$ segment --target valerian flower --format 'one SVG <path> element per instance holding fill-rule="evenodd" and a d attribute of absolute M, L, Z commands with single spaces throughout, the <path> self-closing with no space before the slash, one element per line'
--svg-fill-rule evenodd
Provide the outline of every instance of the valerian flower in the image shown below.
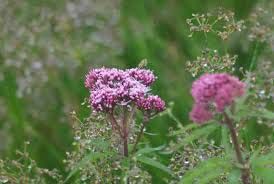
<path fill-rule="evenodd" d="M 194 99 L 195 103 L 191 113 L 190 114 L 190 118 L 194 121 L 198 123 L 203 123 L 213 118 L 214 112 L 219 113 L 224 112 L 225 108 L 231 105 L 235 99 L 235 98 L 239 97 L 243 95 L 245 91 L 245 84 L 237 78 L 230 75 L 223 73 L 218 74 L 205 74 L 193 83 L 191 93 Z M 212 111 L 212 105 L 214 108 Z"/>
<path fill-rule="evenodd" d="M 213 118 L 213 114 L 210 111 L 208 107 L 202 104 L 194 104 L 193 108 L 190 114 L 192 120 L 196 122 L 200 123 L 208 121 Z"/>
<path fill-rule="evenodd" d="M 146 98 L 140 99 L 137 104 L 138 108 L 142 110 L 149 111 L 159 111 L 159 112 L 164 110 L 165 104 L 165 103 L 161 98 L 156 95 L 155 96 L 151 95 Z"/>
<path fill-rule="evenodd" d="M 156 78 L 151 70 L 135 68 L 133 69 L 123 70 L 112 68 L 100 68 L 98 69 L 93 69 L 87 74 L 86 78 L 85 85 L 90 91 L 90 103 L 95 111 L 111 111 L 117 106 L 125 106 L 131 104 L 137 105 L 140 110 L 151 110 L 160 111 L 164 110 L 165 104 L 158 96 L 154 96 L 150 94 L 150 85 L 154 82 Z"/>
<path fill-rule="evenodd" d="M 134 129 L 128 127 L 134 125 L 135 112 L 137 109 L 141 111 L 143 115 L 143 121 L 141 124 L 141 128 L 137 136 L 132 150 L 135 152 L 139 141 L 144 131 L 145 126 L 152 117 L 165 109 L 165 103 L 159 96 L 150 94 L 150 87 L 156 79 L 156 78 L 152 71 L 146 69 L 136 68 L 124 70 L 113 68 L 101 68 L 97 69 L 92 69 L 86 76 L 85 86 L 90 90 L 90 99 L 89 101 L 92 107 L 95 112 L 101 112 L 105 114 L 112 126 L 112 130 L 118 134 L 123 145 L 123 155 L 128 158 L 129 152 L 128 148 L 129 140 L 129 135 L 135 134 Z"/>

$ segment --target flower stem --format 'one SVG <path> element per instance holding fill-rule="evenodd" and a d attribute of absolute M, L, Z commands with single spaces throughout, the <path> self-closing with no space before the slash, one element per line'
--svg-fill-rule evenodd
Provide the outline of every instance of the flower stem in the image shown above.
<path fill-rule="evenodd" d="M 124 143 L 123 142 L 124 146 L 124 156 L 127 157 L 128 157 L 128 143 L 127 138 L 125 138 L 123 139 Z"/>
<path fill-rule="evenodd" d="M 242 183 L 245 184 L 251 184 L 249 168 L 245 168 L 246 163 L 245 162 L 242 155 L 240 148 L 240 145 L 238 140 L 237 137 L 236 129 L 234 127 L 232 121 L 225 112 L 224 115 L 225 119 L 225 123 L 228 127 L 230 131 L 231 136 L 233 145 L 235 150 L 236 155 L 238 163 L 245 167 L 241 168 L 241 175 Z"/>
<path fill-rule="evenodd" d="M 123 137 L 122 135 L 123 143 L 123 153 L 125 157 L 128 157 L 128 125 L 127 127 L 128 122 L 126 121 L 128 121 L 127 114 L 128 116 L 126 107 L 124 107 L 123 112 L 123 117 L 122 124 L 123 130 L 122 130 L 123 132 L 122 133 Z"/>
<path fill-rule="evenodd" d="M 115 118 L 113 113 L 110 113 L 108 117 L 111 123 L 113 131 L 117 131 L 118 134 L 122 137 L 121 127 L 119 125 L 116 119 Z"/>
<path fill-rule="evenodd" d="M 133 153 L 136 152 L 138 142 L 139 142 L 144 132 L 144 129 L 149 119 L 145 114 L 140 130 L 138 134 L 132 150 Z"/>
<path fill-rule="evenodd" d="M 254 67 L 258 54 L 258 45 L 259 45 L 258 41 L 256 41 L 252 55 L 250 64 L 249 69 L 249 71 L 251 71 L 255 68 Z"/>

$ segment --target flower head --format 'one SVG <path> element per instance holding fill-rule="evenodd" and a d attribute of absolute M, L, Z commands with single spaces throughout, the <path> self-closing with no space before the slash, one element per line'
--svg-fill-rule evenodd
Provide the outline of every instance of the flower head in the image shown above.
<path fill-rule="evenodd" d="M 212 119 L 213 115 L 209 110 L 209 109 L 201 104 L 194 104 L 194 106 L 190 114 L 192 120 L 200 124 L 201 123 L 208 121 L 211 119 Z"/>
<path fill-rule="evenodd" d="M 139 109 L 145 110 L 148 111 L 163 111 L 165 107 L 165 103 L 160 97 L 151 95 L 146 98 L 142 98 L 144 99 L 139 100 L 137 104 Z"/>
<path fill-rule="evenodd" d="M 222 73 L 220 74 L 206 74 L 202 76 L 197 80 L 193 83 L 191 93 L 194 99 L 195 103 L 194 108 L 190 114 L 191 120 L 201 123 L 207 121 L 213 117 L 213 115 L 209 108 L 212 104 L 217 112 L 223 112 L 226 107 L 232 104 L 235 98 L 243 95 L 245 90 L 245 84 L 237 78 L 227 74 Z"/>
<path fill-rule="evenodd" d="M 85 86 L 89 89 L 91 93 L 90 98 L 90 102 L 95 111 L 104 111 L 113 110 L 115 106 L 120 105 L 127 105 L 133 103 L 137 105 L 139 109 L 144 110 L 149 110 L 162 111 L 164 108 L 164 102 L 157 96 L 153 96 L 149 94 L 150 89 L 150 85 L 154 82 L 156 78 L 152 71 L 144 69 L 135 68 L 133 69 L 123 70 L 112 68 L 100 68 L 98 69 L 92 69 L 86 76 Z"/>
<path fill-rule="evenodd" d="M 137 80 L 143 84 L 147 86 L 151 85 L 155 80 L 156 78 L 153 73 L 152 71 L 146 69 L 132 68 L 134 69 L 130 69 L 126 71 L 129 75 Z"/>

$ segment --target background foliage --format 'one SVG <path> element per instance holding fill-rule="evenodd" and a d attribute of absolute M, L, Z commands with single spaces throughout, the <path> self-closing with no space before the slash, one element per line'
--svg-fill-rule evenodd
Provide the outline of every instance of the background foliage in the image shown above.
<path fill-rule="evenodd" d="M 16 154 L 15 150 L 24 148 L 24 141 L 30 141 L 29 150 L 32 157 L 42 167 L 59 169 L 64 172 L 64 165 L 62 161 L 66 156 L 66 151 L 72 149 L 73 134 L 71 128 L 70 112 L 75 111 L 81 120 L 89 115 L 90 110 L 80 104 L 88 97 L 88 92 L 84 87 L 84 76 L 90 67 L 108 66 L 125 68 L 137 66 L 140 61 L 145 58 L 149 61 L 148 67 L 158 75 L 159 79 L 153 89 L 168 102 L 175 101 L 173 109 L 175 115 L 184 124 L 189 124 L 188 114 L 191 108 L 191 98 L 189 92 L 192 77 L 185 69 L 186 61 L 195 59 L 200 53 L 200 48 L 205 47 L 203 37 L 188 38 L 189 32 L 186 21 L 193 13 L 201 13 L 209 11 L 221 6 L 235 12 L 237 20 L 248 16 L 257 2 L 256 0 L 207 0 L 203 1 L 197 0 L 120 0 L 103 1 L 89 0 L 27 0 L 23 1 L 15 0 L 2 0 L 0 4 L 0 37 L 1 41 L 0 50 L 0 150 L 1 158 L 8 156 L 12 159 Z M 223 47 L 216 39 L 208 38 L 208 45 L 219 50 L 229 50 L 230 53 L 238 55 L 236 66 L 248 67 L 250 63 L 250 51 L 254 46 L 247 46 L 243 39 L 245 35 L 237 35 Z M 170 126 L 176 126 L 168 117 L 155 118 L 149 125 L 148 131 L 156 135 L 146 137 L 154 147 L 167 143 L 170 138 L 166 133 Z M 155 178 L 160 177 L 158 171 L 154 171 Z"/>

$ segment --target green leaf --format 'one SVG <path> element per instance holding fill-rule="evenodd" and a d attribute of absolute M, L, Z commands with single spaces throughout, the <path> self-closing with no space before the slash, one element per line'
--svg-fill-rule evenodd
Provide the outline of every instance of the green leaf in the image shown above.
<path fill-rule="evenodd" d="M 252 155 L 251 155 L 249 160 L 251 164 L 253 161 L 256 162 L 256 160 L 259 155 L 261 150 L 260 149 L 256 149 L 258 150 L 253 151 Z"/>
<path fill-rule="evenodd" d="M 270 111 L 266 109 L 262 110 L 257 110 L 251 109 L 251 110 L 247 108 L 246 109 L 242 109 L 240 113 L 238 113 L 238 118 L 247 117 L 258 117 L 267 119 L 274 120 L 274 112 Z"/>
<path fill-rule="evenodd" d="M 250 107 L 245 104 L 246 99 L 247 99 L 250 94 L 248 92 L 246 95 L 242 97 L 237 99 L 235 104 L 235 110 L 236 114 L 234 114 L 234 118 L 236 118 L 236 120 L 239 120 L 244 117 L 259 117 L 273 120 L 274 118 L 274 112 L 271 111 L 266 109 L 261 110 L 255 109 L 250 109 Z"/>
<path fill-rule="evenodd" d="M 159 169 L 171 175 L 173 175 L 171 170 L 164 165 L 157 161 L 147 157 L 143 156 L 138 156 L 137 159 L 138 161 L 151 166 Z"/>
<path fill-rule="evenodd" d="M 199 179 L 199 184 L 207 184 L 211 182 L 213 180 L 218 178 L 222 173 L 223 172 L 213 172 L 209 173 Z"/>
<path fill-rule="evenodd" d="M 174 104 L 170 105 L 173 106 L 169 108 L 166 110 L 166 112 L 171 119 L 178 124 L 177 125 L 177 126 L 182 127 L 182 123 L 180 121 L 172 112 L 172 110 Z"/>
<path fill-rule="evenodd" d="M 101 150 L 107 150 L 110 146 L 110 145 L 109 141 L 105 140 L 101 138 L 96 138 L 92 139 L 92 140 L 90 144 L 97 148 Z"/>
<path fill-rule="evenodd" d="M 241 172 L 239 169 L 235 169 L 232 171 L 231 172 L 228 177 L 228 184 L 241 184 L 240 180 Z"/>
<path fill-rule="evenodd" d="M 225 126 L 220 127 L 222 128 L 222 141 L 221 139 L 222 144 L 224 147 L 226 154 L 230 156 L 232 155 L 232 150 L 230 142 L 229 133 L 229 131 L 227 127 Z"/>
<path fill-rule="evenodd" d="M 166 145 L 161 145 L 161 146 L 153 148 L 149 147 L 144 148 L 139 150 L 135 153 L 135 155 L 139 156 L 149 153 L 162 150 L 165 146 Z"/>
<path fill-rule="evenodd" d="M 259 113 L 257 114 L 260 118 L 260 116 L 263 118 L 274 120 L 274 112 L 272 112 L 266 109 L 259 111 Z"/>
<path fill-rule="evenodd" d="M 251 164 L 253 172 L 255 175 L 256 176 L 263 180 L 265 184 L 273 184 L 274 178 L 274 154 L 273 152 L 266 155 L 263 155 L 256 158 L 253 158 Z"/>
<path fill-rule="evenodd" d="M 193 169 L 192 169 L 185 173 L 185 174 L 182 179 L 179 183 L 184 184 L 192 184 L 196 182 L 206 184 L 204 183 L 208 183 L 214 179 L 218 178 L 220 175 L 231 170 L 232 166 L 230 162 L 225 158 L 221 157 L 214 157 L 216 158 L 211 158 L 205 161 L 201 162 L 198 166 Z"/>
<path fill-rule="evenodd" d="M 79 168 L 83 167 L 87 164 L 91 162 L 104 157 L 108 155 L 109 153 L 93 152 L 91 152 L 83 158 L 74 168 L 69 174 L 66 179 L 65 182 L 66 183 L 79 169 Z"/>
<path fill-rule="evenodd" d="M 168 135 L 173 136 L 180 135 L 181 133 L 181 135 L 186 133 L 187 131 L 197 128 L 198 128 L 200 127 L 196 124 L 192 123 L 184 127 L 180 127 L 180 129 L 172 132 Z"/>
<path fill-rule="evenodd" d="M 185 138 L 177 145 L 176 144 L 175 148 L 178 149 L 190 143 L 195 140 L 200 138 L 201 137 L 206 137 L 211 133 L 219 127 L 215 124 L 208 124 L 210 125 L 205 125 L 192 131 L 191 134 L 190 134 Z"/>
<path fill-rule="evenodd" d="M 247 91 L 244 96 L 241 97 L 236 99 L 235 104 L 235 112 L 238 112 L 242 110 L 242 109 L 246 109 L 246 107 L 245 103 L 248 98 L 250 94 L 248 91 Z"/>

